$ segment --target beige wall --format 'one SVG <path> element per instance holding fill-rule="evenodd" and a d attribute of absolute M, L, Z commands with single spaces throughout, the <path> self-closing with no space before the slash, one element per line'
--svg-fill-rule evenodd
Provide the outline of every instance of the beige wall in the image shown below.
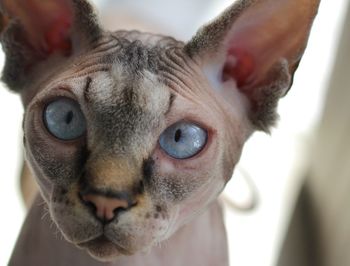
<path fill-rule="evenodd" d="M 328 266 L 333 266 L 350 265 L 350 8 L 348 12 L 342 35 L 335 66 L 329 86 L 329 90 L 323 116 L 314 148 L 310 177 L 308 181 L 311 199 L 314 204 L 319 230 L 319 238 L 324 265 Z"/>
<path fill-rule="evenodd" d="M 301 193 L 280 258 L 279 266 L 305 265 L 310 266 L 345 266 L 350 265 L 350 3 L 348 10 L 344 28 L 343 28 L 332 77 L 329 84 L 329 89 L 321 122 L 315 138 L 315 142 L 311 154 L 311 167 L 306 179 L 306 183 Z"/>

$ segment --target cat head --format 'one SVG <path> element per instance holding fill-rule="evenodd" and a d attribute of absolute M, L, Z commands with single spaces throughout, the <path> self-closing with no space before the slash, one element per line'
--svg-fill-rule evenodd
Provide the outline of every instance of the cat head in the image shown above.
<path fill-rule="evenodd" d="M 18 4 L 13 0 L 3 0 L 2 5 L 2 27 L 1 42 L 7 57 L 2 79 L 9 88 L 20 93 L 25 107 L 23 127 L 26 158 L 36 178 L 53 220 L 68 241 L 89 251 L 93 256 L 104 260 L 145 250 L 168 238 L 182 226 L 205 210 L 217 197 L 231 177 L 235 166 L 238 162 L 244 143 L 255 130 L 269 131 L 277 119 L 276 108 L 279 98 L 285 95 L 292 83 L 293 76 L 305 48 L 310 28 L 318 6 L 318 1 L 302 0 L 285 0 L 239 1 L 232 5 L 216 19 L 204 27 L 187 43 L 169 37 L 134 31 L 109 32 L 101 28 L 91 6 L 84 0 L 39 1 L 33 0 Z"/>

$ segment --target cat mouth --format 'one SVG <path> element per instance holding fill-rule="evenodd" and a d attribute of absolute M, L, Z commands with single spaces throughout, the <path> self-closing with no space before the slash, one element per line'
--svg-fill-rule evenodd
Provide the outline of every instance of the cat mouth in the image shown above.
<path fill-rule="evenodd" d="M 87 249 L 90 254 L 98 258 L 106 259 L 115 257 L 119 255 L 131 255 L 132 253 L 124 247 L 119 244 L 114 242 L 110 240 L 103 234 L 91 240 L 77 244 L 78 247 L 85 249 Z"/>

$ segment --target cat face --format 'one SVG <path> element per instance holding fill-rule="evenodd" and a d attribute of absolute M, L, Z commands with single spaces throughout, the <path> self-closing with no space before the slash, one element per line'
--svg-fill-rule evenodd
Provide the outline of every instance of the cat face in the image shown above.
<path fill-rule="evenodd" d="M 45 82 L 27 108 L 24 125 L 26 154 L 40 185 L 52 217 L 68 241 L 88 249 L 96 257 L 114 256 L 118 254 L 130 254 L 149 247 L 169 237 L 184 223 L 200 213 L 216 198 L 232 175 L 233 166 L 237 163 L 242 146 L 249 133 L 243 103 L 244 99 L 237 91 L 227 94 L 237 103 L 233 106 L 216 94 L 198 62 L 189 59 L 183 51 L 183 43 L 170 39 L 154 36 L 152 42 L 141 42 L 147 35 L 140 34 L 108 33 L 89 51 L 67 65 L 67 69 L 53 76 L 49 82 Z M 82 200 L 82 194 L 88 189 L 107 194 L 126 193 L 133 206 L 129 209 L 117 214 L 114 219 L 106 224 L 96 219 L 93 209 Z M 69 127 L 70 133 L 66 133 L 63 127 Z M 57 117 L 55 113 L 59 112 L 63 116 Z"/>
<path fill-rule="evenodd" d="M 20 92 L 25 106 L 24 127 L 24 142 L 27 159 L 35 176 L 52 218 L 67 241 L 85 249 L 96 258 L 106 260 L 148 249 L 171 236 L 183 225 L 201 213 L 218 196 L 231 176 L 240 156 L 244 142 L 255 129 L 267 131 L 275 123 L 277 100 L 285 94 L 289 87 L 305 46 L 311 23 L 317 9 L 318 1 L 286 0 L 275 6 L 273 1 L 239 1 L 226 10 L 219 18 L 199 31 L 190 42 L 184 43 L 168 37 L 131 31 L 107 32 L 99 26 L 90 5 L 84 0 L 48 1 L 52 5 L 42 5 L 33 0 L 17 6 L 15 1 L 4 1 L 3 8 L 8 17 L 2 33 L 2 44 L 7 56 L 3 79 L 11 89 Z"/>

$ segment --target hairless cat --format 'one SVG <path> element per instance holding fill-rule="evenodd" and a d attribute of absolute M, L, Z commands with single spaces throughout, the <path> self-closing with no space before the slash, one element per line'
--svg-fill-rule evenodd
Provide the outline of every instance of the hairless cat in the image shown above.
<path fill-rule="evenodd" d="M 279 98 L 285 95 L 292 84 L 293 76 L 305 48 L 312 23 L 318 8 L 319 0 L 241 0 L 234 3 L 216 19 L 199 30 L 191 40 L 185 43 L 166 36 L 134 31 L 107 31 L 100 26 L 91 5 L 86 0 L 1 0 L 1 42 L 6 58 L 2 79 L 10 89 L 20 94 L 25 110 L 23 125 L 26 160 L 40 188 L 40 193 L 30 208 L 9 265 L 117 265 L 121 266 L 142 265 L 152 266 L 163 265 L 228 265 L 227 244 L 222 215 L 217 198 L 229 180 L 238 161 L 244 144 L 254 130 L 269 131 L 276 121 L 276 108 Z M 53 223 L 41 217 L 47 208 Z"/>

